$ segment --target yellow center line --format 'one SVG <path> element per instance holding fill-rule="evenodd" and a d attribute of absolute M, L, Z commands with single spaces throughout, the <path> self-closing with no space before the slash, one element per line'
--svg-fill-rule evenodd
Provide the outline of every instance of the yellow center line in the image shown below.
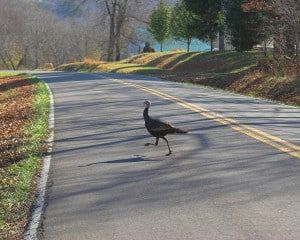
<path fill-rule="evenodd" d="M 215 121 L 222 124 L 230 127 L 235 130 L 255 139 L 267 144 L 271 146 L 296 158 L 300 158 L 300 146 L 294 144 L 255 128 L 242 124 L 235 120 L 228 118 L 224 117 L 221 115 L 210 111 L 198 105 L 193 104 L 178 98 L 144 86 L 121 80 L 112 79 L 113 81 L 127 85 L 128 85 L 164 99 L 172 101 L 181 106 L 194 112 L 196 112 L 207 118 Z"/>

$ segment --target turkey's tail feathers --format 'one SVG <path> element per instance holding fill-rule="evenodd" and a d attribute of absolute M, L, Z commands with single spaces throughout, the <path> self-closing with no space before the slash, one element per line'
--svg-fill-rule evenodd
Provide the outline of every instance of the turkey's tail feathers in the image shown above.
<path fill-rule="evenodd" d="M 174 131 L 173 134 L 187 134 L 188 132 L 188 130 L 177 128 L 173 128 Z"/>

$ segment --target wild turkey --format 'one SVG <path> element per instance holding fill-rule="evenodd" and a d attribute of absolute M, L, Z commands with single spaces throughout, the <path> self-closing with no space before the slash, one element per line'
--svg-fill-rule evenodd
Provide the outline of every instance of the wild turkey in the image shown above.
<path fill-rule="evenodd" d="M 165 136 L 168 134 L 177 134 L 175 133 L 182 134 L 186 134 L 188 131 L 182 129 L 176 128 L 169 123 L 158 119 L 151 118 L 149 115 L 149 109 L 151 105 L 152 104 L 148 101 L 144 101 L 145 108 L 143 114 L 143 115 L 145 122 L 145 126 L 148 131 L 152 136 L 156 137 L 156 141 L 154 145 L 149 143 L 145 144 L 146 146 L 153 145 L 157 146 L 158 144 L 159 138 L 161 138 L 165 140 L 168 146 L 169 152 L 167 155 L 168 156 L 172 154 L 172 152 L 170 148 L 169 143 Z"/>

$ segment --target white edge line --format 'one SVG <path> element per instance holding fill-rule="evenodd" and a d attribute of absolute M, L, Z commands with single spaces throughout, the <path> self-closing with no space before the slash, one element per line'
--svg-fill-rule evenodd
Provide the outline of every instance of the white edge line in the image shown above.
<path fill-rule="evenodd" d="M 52 156 L 52 152 L 54 140 L 54 100 L 52 92 L 47 83 L 44 82 L 48 90 L 49 94 L 49 118 L 48 123 L 50 131 L 50 135 L 46 142 L 48 146 L 47 152 L 47 156 L 43 157 L 43 164 L 42 171 L 39 178 L 38 184 L 37 191 L 33 205 L 33 211 L 30 217 L 29 223 L 25 232 L 23 235 L 23 240 L 34 240 L 38 239 L 38 229 L 40 225 L 41 219 L 45 204 L 45 198 L 47 182 L 49 173 Z"/>

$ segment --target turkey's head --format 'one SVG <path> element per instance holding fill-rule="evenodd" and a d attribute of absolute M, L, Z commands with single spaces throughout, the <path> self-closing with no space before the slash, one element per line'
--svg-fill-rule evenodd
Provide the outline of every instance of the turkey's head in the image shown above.
<path fill-rule="evenodd" d="M 151 104 L 151 102 L 147 100 L 144 102 L 144 104 L 146 108 L 150 108 Z"/>

